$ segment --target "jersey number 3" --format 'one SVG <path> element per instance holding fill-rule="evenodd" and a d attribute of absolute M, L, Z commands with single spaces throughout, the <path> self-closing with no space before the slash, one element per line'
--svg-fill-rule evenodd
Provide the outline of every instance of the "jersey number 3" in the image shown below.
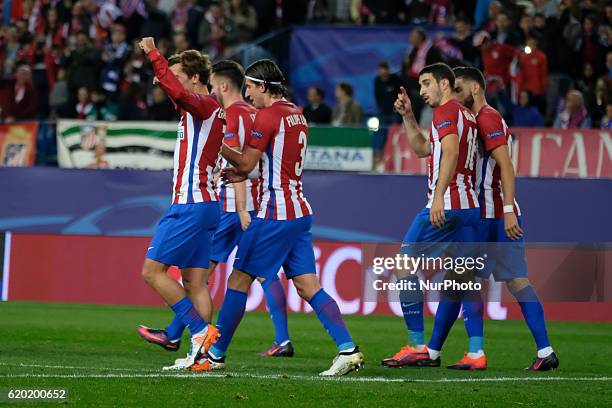
<path fill-rule="evenodd" d="M 307 137 L 305 132 L 301 131 L 298 138 L 298 144 L 302 147 L 300 152 L 300 156 L 298 160 L 295 165 L 295 173 L 297 177 L 301 176 L 303 170 L 303 166 L 307 148 Z"/>

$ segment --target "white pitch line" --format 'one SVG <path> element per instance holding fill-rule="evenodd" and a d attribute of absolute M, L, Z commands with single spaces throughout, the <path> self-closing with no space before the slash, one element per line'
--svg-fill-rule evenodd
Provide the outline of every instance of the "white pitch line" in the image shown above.
<path fill-rule="evenodd" d="M 206 378 L 225 379 L 241 378 L 260 379 L 291 380 L 330 381 L 355 382 L 404 383 L 408 382 L 425 383 L 472 383 L 495 382 L 545 382 L 578 381 L 608 382 L 612 381 L 612 377 L 562 377 L 558 376 L 550 377 L 501 377 L 479 378 L 452 378 L 430 379 L 368 377 L 327 377 L 284 375 L 264 375 L 241 373 L 231 373 L 226 374 L 202 373 L 182 373 L 168 374 L 160 373 L 138 374 L 15 374 L 0 375 L 0 378 L 55 378 L 68 379 L 72 378 L 79 379 L 95 378 L 116 379 L 161 378 L 194 379 L 202 380 Z"/>
<path fill-rule="evenodd" d="M 18 363 L 13 364 L 0 362 L 0 366 L 14 367 L 37 368 L 70 369 L 82 369 L 100 371 L 132 371 L 136 372 L 149 371 L 159 371 L 154 368 L 111 368 L 97 367 L 73 366 L 51 365 L 28 364 Z"/>

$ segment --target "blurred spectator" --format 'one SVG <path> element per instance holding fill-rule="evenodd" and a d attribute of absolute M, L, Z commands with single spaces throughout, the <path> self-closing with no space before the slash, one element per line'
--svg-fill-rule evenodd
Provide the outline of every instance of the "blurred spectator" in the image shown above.
<path fill-rule="evenodd" d="M 173 52 L 175 53 L 179 53 L 184 51 L 190 48 L 190 45 L 187 39 L 186 35 L 183 31 L 179 31 L 174 34 L 173 39 Z"/>
<path fill-rule="evenodd" d="M 412 30 L 410 34 L 409 39 L 411 46 L 410 52 L 404 56 L 402 67 L 402 80 L 413 104 L 413 109 L 416 118 L 420 118 L 420 113 L 423 107 L 423 101 L 419 94 L 418 77 L 419 73 L 425 66 L 433 63 L 443 61 L 437 49 L 433 45 L 432 41 L 428 38 L 426 32 L 419 27 Z"/>
<path fill-rule="evenodd" d="M 117 112 L 118 108 L 116 103 L 112 101 L 107 99 L 105 92 L 100 89 L 93 89 L 91 96 L 91 100 L 93 104 L 93 108 L 92 109 L 87 116 L 86 119 L 90 120 L 94 120 L 113 121 L 117 120 Z"/>
<path fill-rule="evenodd" d="M 478 56 L 478 51 L 473 45 L 473 38 L 470 25 L 468 21 L 459 17 L 455 22 L 455 30 L 452 36 L 449 40 L 451 44 L 452 44 L 460 50 L 463 56 L 463 60 L 469 64 L 474 65 Z"/>
<path fill-rule="evenodd" d="M 45 45 L 48 47 L 61 47 L 65 46 L 67 33 L 68 33 L 68 24 L 61 21 L 60 22 L 58 9 L 50 8 L 47 11 L 44 22 L 44 27 Z"/>
<path fill-rule="evenodd" d="M 177 0 L 173 11 L 170 17 L 172 26 L 174 30 L 184 30 L 186 27 L 188 16 L 189 9 L 191 8 L 193 0 Z"/>
<path fill-rule="evenodd" d="M 583 21 L 582 46 L 582 61 L 587 62 L 593 65 L 595 62 L 597 54 L 598 42 L 598 36 L 595 27 L 595 22 L 593 16 L 586 16 Z"/>
<path fill-rule="evenodd" d="M 150 89 L 149 87 L 152 82 L 153 74 L 151 64 L 146 63 L 146 58 L 142 50 L 138 44 L 138 40 L 134 40 L 132 47 L 132 52 L 130 57 L 124 67 L 124 80 L 121 86 L 121 91 L 125 92 L 130 83 L 139 83 L 145 87 L 145 89 Z M 162 52 L 162 43 L 166 43 L 164 41 L 160 41 L 158 49 Z"/>
<path fill-rule="evenodd" d="M 429 18 L 429 22 L 433 24 L 442 25 L 447 25 L 449 20 L 452 18 L 451 13 L 451 9 L 452 5 L 449 0 L 430 0 L 431 5 L 431 9 Z"/>
<path fill-rule="evenodd" d="M 59 68 L 57 76 L 57 80 L 51 90 L 49 97 L 49 103 L 51 110 L 52 118 L 62 118 L 69 117 L 68 105 L 69 101 L 69 96 L 67 82 L 65 76 L 65 69 Z"/>
<path fill-rule="evenodd" d="M 415 0 L 410 2 L 407 13 L 407 21 L 411 24 L 417 25 L 427 23 L 429 18 L 430 13 L 429 0 Z"/>
<path fill-rule="evenodd" d="M 516 127 L 544 127 L 544 118 L 536 106 L 532 105 L 530 92 L 526 90 L 522 90 L 519 94 L 519 105 L 514 105 L 512 117 L 513 119 L 512 124 Z"/>
<path fill-rule="evenodd" d="M 71 97 L 75 99 L 77 90 L 81 87 L 85 87 L 89 89 L 93 89 L 99 86 L 101 63 L 100 54 L 99 50 L 92 46 L 88 36 L 83 32 L 79 32 L 76 38 L 76 46 L 68 48 L 65 53 L 64 65 L 67 69 L 66 74 L 68 81 L 68 87 Z"/>
<path fill-rule="evenodd" d="M 481 9 L 488 3 L 488 8 L 486 14 L 486 18 L 481 21 L 480 18 L 477 18 L 477 29 L 484 30 L 490 33 L 496 30 L 496 23 L 498 14 L 504 9 L 500 1 L 494 0 L 489 2 L 485 1 L 481 2 L 476 8 Z"/>
<path fill-rule="evenodd" d="M 356 14 L 353 5 L 354 1 L 350 0 L 327 0 L 327 15 L 330 23 L 347 23 L 352 22 L 357 20 L 361 10 L 358 10 L 358 14 Z"/>
<path fill-rule="evenodd" d="M 593 107 L 595 103 L 595 90 L 597 79 L 596 79 L 594 70 L 592 65 L 588 62 L 584 64 L 582 75 L 576 82 L 576 87 L 583 95 L 588 110 L 590 111 Z"/>
<path fill-rule="evenodd" d="M 38 98 L 37 91 L 34 86 L 32 80 L 32 71 L 30 67 L 26 65 L 22 65 L 17 68 L 14 79 L 6 81 L 2 84 L 5 96 L 5 100 L 2 104 L 2 116 L 5 122 L 10 123 L 17 121 L 36 119 L 38 116 Z"/>
<path fill-rule="evenodd" d="M 558 114 L 554 122 L 553 127 L 563 129 L 586 128 L 590 128 L 592 123 L 585 106 L 582 94 L 576 90 L 570 90 L 567 95 L 565 100 L 564 107 Z"/>
<path fill-rule="evenodd" d="M 234 43 L 238 35 L 235 24 L 231 18 L 225 15 L 225 10 L 219 1 L 212 1 L 200 25 L 198 37 L 200 43 L 208 53 L 213 60 L 224 54 L 226 47 Z"/>
<path fill-rule="evenodd" d="M 226 15 L 234 22 L 237 31 L 236 38 L 237 42 L 243 42 L 251 40 L 254 36 L 257 30 L 257 16 L 254 8 L 245 0 L 231 0 L 226 3 Z"/>
<path fill-rule="evenodd" d="M 612 130 L 612 103 L 608 103 L 606 106 L 606 115 L 602 118 L 600 126 L 601 129 L 606 130 Z"/>
<path fill-rule="evenodd" d="M 303 113 L 309 123 L 318 124 L 328 124 L 331 122 L 332 114 L 332 110 L 325 102 L 325 93 L 322 88 L 315 86 L 311 86 L 308 90 L 308 98 L 309 104 L 304 108 Z"/>
<path fill-rule="evenodd" d="M 595 96 L 592 105 L 589 106 L 589 112 L 593 121 L 594 127 L 598 127 L 600 123 L 601 118 L 606 114 L 606 107 L 609 102 L 612 102 L 612 98 L 610 94 L 610 84 L 603 77 L 597 80 L 595 88 Z"/>
<path fill-rule="evenodd" d="M 547 57 L 542 51 L 538 49 L 538 41 L 533 37 L 527 38 L 527 45 L 523 52 L 519 55 L 520 72 L 519 77 L 519 90 L 528 90 L 532 96 L 532 101 L 542 113 L 546 112 L 546 101 L 545 94 L 547 89 L 548 79 L 548 72 Z"/>
<path fill-rule="evenodd" d="M 511 83 L 510 66 L 518 53 L 517 49 L 505 44 L 500 44 L 493 40 L 487 32 L 481 31 L 474 36 L 474 45 L 480 48 L 483 72 L 487 81 L 487 94 L 503 115 L 509 115 L 511 112 L 511 105 L 509 96 L 509 92 Z"/>
<path fill-rule="evenodd" d="M 419 27 L 412 30 L 409 37 L 409 41 L 411 45 L 410 51 L 404 58 L 404 72 L 407 76 L 418 79 L 418 74 L 425 66 L 436 62 L 440 62 L 441 58 L 437 50 L 433 45 L 432 41 L 428 37 L 426 31 Z"/>
<path fill-rule="evenodd" d="M 171 31 L 172 29 L 169 18 L 165 12 L 159 8 L 159 0 L 149 0 L 145 2 L 147 17 L 141 26 L 140 37 L 152 37 L 156 39 L 163 38 L 170 38 Z"/>
<path fill-rule="evenodd" d="M 6 27 L 2 27 L 2 38 L 3 68 L 2 75 L 6 78 L 10 77 L 14 73 L 17 59 L 17 54 L 21 46 L 18 40 L 18 34 L 16 26 L 10 26 Z"/>
<path fill-rule="evenodd" d="M 347 83 L 341 83 L 336 86 L 335 94 L 337 101 L 337 103 L 332 112 L 332 123 L 334 126 L 357 125 L 362 125 L 363 112 L 360 104 L 353 99 L 353 87 Z"/>
<path fill-rule="evenodd" d="M 611 51 L 606 54 L 606 66 L 607 70 L 606 73 L 608 81 L 611 82 L 612 80 L 612 51 Z"/>
<path fill-rule="evenodd" d="M 124 66 L 130 55 L 131 50 L 126 41 L 125 27 L 120 24 L 114 24 L 111 30 L 111 41 L 105 45 L 102 55 L 102 60 L 105 64 L 102 73 L 101 83 L 102 87 L 109 95 L 114 96 L 118 94 L 119 89 L 119 85 L 122 79 Z"/>
<path fill-rule="evenodd" d="M 546 29 L 546 20 L 543 14 L 535 14 L 533 20 L 533 25 L 531 31 L 531 35 L 537 38 L 540 42 L 545 39 Z"/>
<path fill-rule="evenodd" d="M 75 107 L 75 118 L 83 120 L 88 118 L 92 111 L 94 107 L 93 103 L 91 102 L 89 89 L 85 87 L 79 87 L 77 95 L 78 102 Z"/>
<path fill-rule="evenodd" d="M 172 103 L 163 90 L 159 87 L 154 87 L 152 91 L 152 105 L 148 109 L 148 119 L 156 121 L 173 121 L 177 119 L 177 114 Z"/>
<path fill-rule="evenodd" d="M 520 41 L 519 34 L 516 29 L 512 26 L 512 22 L 510 16 L 507 12 L 502 10 L 497 15 L 495 21 L 495 28 L 491 35 L 495 42 L 499 44 L 506 44 L 511 46 L 515 46 L 519 45 Z"/>
<path fill-rule="evenodd" d="M 187 12 L 187 21 L 185 27 L 180 29 L 185 32 L 186 38 L 188 42 L 192 48 L 202 49 L 203 47 L 199 39 L 199 34 L 200 26 L 205 16 L 206 9 L 199 4 L 193 1 Z"/>
<path fill-rule="evenodd" d="M 138 83 L 133 82 L 128 85 L 127 91 L 121 95 L 117 110 L 117 120 L 141 120 L 146 119 L 147 109 L 142 86 Z"/>
<path fill-rule="evenodd" d="M 612 3 L 608 2 L 607 2 L 605 6 L 604 19 L 604 23 L 609 26 L 611 26 L 612 24 Z"/>
<path fill-rule="evenodd" d="M 400 21 L 400 15 L 402 11 L 402 2 L 394 0 L 364 0 L 360 1 L 353 1 L 351 5 L 351 17 L 354 19 L 357 9 L 361 18 L 361 22 L 365 24 L 398 24 Z M 439 0 L 434 0 L 435 2 L 439 2 Z"/>
<path fill-rule="evenodd" d="M 533 31 L 533 19 L 531 15 L 526 13 L 521 15 L 518 26 L 519 27 L 518 34 L 518 45 L 522 46 L 526 44 L 528 38 L 534 36 Z M 537 39 L 537 34 L 536 37 Z"/>
<path fill-rule="evenodd" d="M 399 116 L 394 110 L 394 103 L 400 90 L 402 83 L 399 76 L 390 72 L 389 62 L 385 61 L 381 61 L 378 65 L 378 74 L 374 81 L 374 85 L 375 97 L 379 114 L 381 115 L 381 121 L 385 126 L 393 123 L 400 123 L 401 120 Z"/>
<path fill-rule="evenodd" d="M 555 0 L 533 0 L 534 7 L 534 11 L 536 14 L 540 14 L 544 16 L 544 18 L 554 17 L 558 15 L 558 2 Z"/>

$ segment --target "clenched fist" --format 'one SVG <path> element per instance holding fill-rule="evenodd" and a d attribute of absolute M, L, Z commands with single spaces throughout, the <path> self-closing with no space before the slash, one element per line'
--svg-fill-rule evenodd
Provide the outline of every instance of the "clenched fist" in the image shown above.
<path fill-rule="evenodd" d="M 144 37 L 139 43 L 140 48 L 144 51 L 145 54 L 149 54 L 148 53 L 156 48 L 155 45 L 154 38 L 152 37 Z"/>

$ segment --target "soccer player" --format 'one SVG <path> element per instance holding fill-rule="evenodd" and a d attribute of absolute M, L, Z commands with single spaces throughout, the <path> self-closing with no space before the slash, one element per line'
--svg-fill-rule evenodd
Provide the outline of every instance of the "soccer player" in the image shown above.
<path fill-rule="evenodd" d="M 189 50 L 173 56 L 167 61 L 156 48 L 153 37 L 142 38 L 140 45 L 152 64 L 158 83 L 173 101 L 181 114 L 174 156 L 173 203 L 158 225 L 147 252 L 142 270 L 143 278 L 163 299 L 172 309 L 180 321 L 189 329 L 191 336 L 191 346 L 187 357 L 181 360 L 186 368 L 192 365 L 219 336 L 218 330 L 209 323 L 212 310 L 212 302 L 204 280 L 209 264 L 213 231 L 219 219 L 219 206 L 213 172 L 223 140 L 223 124 L 219 105 L 214 97 L 208 94 L 207 87 L 211 66 L 209 58 L 197 51 Z M 154 332 L 141 325 L 138 329 L 140 334 L 169 347 L 178 347 L 178 339 L 169 338 L 164 331 Z M 184 288 L 166 274 L 170 264 L 180 267 Z"/>
<path fill-rule="evenodd" d="M 209 269 L 205 271 L 204 283 L 208 282 L 210 276 L 215 270 L 219 262 L 226 262 L 230 254 L 239 242 L 243 232 L 256 214 L 260 192 L 258 180 L 249 178 L 243 182 L 233 184 L 222 182 L 217 184 L 217 190 L 221 212 L 220 220 L 213 236 Z M 257 110 L 243 99 L 241 91 L 244 80 L 244 70 L 237 62 L 226 60 L 213 64 L 210 79 L 211 89 L 225 113 L 225 137 L 238 137 L 241 147 L 244 145 L 246 136 L 250 134 Z M 286 295 L 277 274 L 267 280 L 258 278 L 263 288 L 266 301 L 275 329 L 275 341 L 268 349 L 259 354 L 264 357 L 293 357 L 294 350 L 288 334 L 286 303 Z M 145 328 L 148 332 L 161 333 L 160 339 L 170 339 L 170 344 L 157 342 L 157 337 L 146 336 L 145 339 L 172 351 L 176 351 L 177 339 L 181 338 L 185 327 L 180 318 L 176 317 L 165 330 Z M 229 163 L 221 157 L 221 168 L 227 167 Z M 175 368 L 181 368 L 181 358 Z M 145 334 L 145 329 L 139 329 Z"/>
<path fill-rule="evenodd" d="M 461 243 L 475 242 L 475 229 L 480 219 L 477 196 L 474 187 L 474 174 L 477 142 L 475 118 L 470 111 L 453 98 L 454 75 L 450 67 L 442 63 L 436 63 L 423 68 L 419 74 L 420 94 L 428 105 L 434 108 L 430 134 L 428 139 L 420 130 L 412 110 L 412 103 L 403 87 L 395 103 L 395 109 L 402 117 L 410 146 L 419 157 L 429 157 L 428 168 L 428 202 L 425 208 L 418 213 L 405 236 L 400 252 L 411 257 L 419 257 L 424 251 L 427 256 L 438 256 L 450 250 L 450 243 L 462 250 Z M 444 299 L 439 304 L 435 319 L 433 333 L 427 346 L 424 341 L 423 294 L 418 285 L 416 271 L 396 271 L 400 281 L 412 282 L 416 290 L 405 290 L 400 293 L 401 306 L 409 336 L 409 343 L 393 356 L 382 361 L 383 366 L 390 367 L 413 366 L 439 366 L 441 347 L 460 310 L 461 304 L 454 293 L 443 293 Z"/>
<path fill-rule="evenodd" d="M 478 134 L 483 152 L 479 155 L 477 171 L 477 182 L 482 219 L 479 225 L 478 234 L 479 241 L 489 242 L 495 259 L 489 260 L 487 268 L 476 273 L 480 277 L 486 279 L 492 273 L 496 281 L 505 281 L 508 289 L 516 299 L 537 346 L 537 356 L 528 371 L 545 371 L 558 368 L 559 361 L 549 342 L 542 305 L 528 278 L 521 221 L 521 211 L 515 199 L 515 176 L 511 156 L 511 137 L 506 124 L 499 112 L 487 104 L 485 96 L 486 83 L 482 72 L 473 67 L 459 67 L 454 69 L 456 80 L 455 87 L 456 97 L 476 115 Z M 486 358 L 483 349 L 483 306 L 480 302 L 463 302 L 465 324 L 469 339 L 469 352 L 462 360 L 449 368 L 468 370 L 486 366 Z"/>
<path fill-rule="evenodd" d="M 292 279 L 299 295 L 310 304 L 320 321 L 336 343 L 339 353 L 329 369 L 319 374 L 325 376 L 339 376 L 361 368 L 365 359 L 348 332 L 337 304 L 321 286 L 316 274 L 311 228 L 312 222 L 312 209 L 304 196 L 301 178 L 307 146 L 308 125 L 305 118 L 295 105 L 287 101 L 283 75 L 275 63 L 269 60 L 259 60 L 246 69 L 245 94 L 259 110 L 255 119 L 251 136 L 243 150 L 239 152 L 240 143 L 237 137 L 224 138 L 222 154 L 234 168 L 225 169 L 222 176 L 230 182 L 241 182 L 258 164 L 261 171 L 260 181 L 263 191 L 258 214 L 244 233 L 239 243 L 233 270 L 228 280 L 228 287 L 218 318 L 217 326 L 221 334 L 220 340 L 208 352 L 208 357 L 200 360 L 199 369 L 204 371 L 223 368 L 227 349 L 244 314 L 248 290 L 254 279 L 258 277 L 269 279 L 276 274 L 282 265 L 287 279 Z"/>
<path fill-rule="evenodd" d="M 222 210 L 221 219 L 214 236 L 211 260 L 211 271 L 220 262 L 226 262 L 231 252 L 239 242 L 243 233 L 257 213 L 260 191 L 258 179 L 249 177 L 244 181 L 236 183 L 220 182 L 219 187 Z M 239 141 L 241 151 L 250 136 L 257 111 L 253 106 L 244 101 L 242 94 L 242 88 L 244 81 L 244 70 L 240 64 L 229 60 L 225 60 L 213 64 L 210 82 L 212 91 L 225 111 L 226 123 L 225 138 Z M 275 339 L 273 344 L 259 355 L 266 357 L 293 357 L 294 351 L 288 332 L 286 296 L 278 275 L 274 274 L 268 279 L 257 278 L 262 286 L 269 311 L 275 330 Z M 229 167 L 229 163 L 222 157 L 221 169 Z"/>

